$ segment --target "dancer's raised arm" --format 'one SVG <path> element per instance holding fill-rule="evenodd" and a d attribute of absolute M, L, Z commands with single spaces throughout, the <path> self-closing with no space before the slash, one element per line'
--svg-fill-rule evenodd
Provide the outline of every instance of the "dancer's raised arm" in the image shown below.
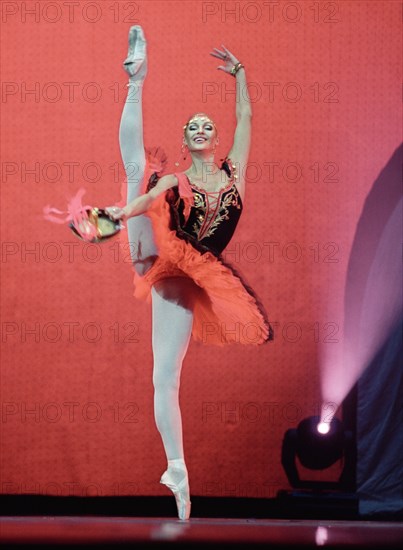
<path fill-rule="evenodd" d="M 215 48 L 211 55 L 223 61 L 225 65 L 221 65 L 216 68 L 236 77 L 236 119 L 237 123 L 234 135 L 233 144 L 227 156 L 237 165 L 238 171 L 238 177 L 237 186 L 242 197 L 244 196 L 245 179 L 244 181 L 245 168 L 248 161 L 251 141 L 251 126 L 252 110 L 247 88 L 247 81 L 244 67 L 240 61 L 226 48 L 222 45 L 221 49 Z"/>

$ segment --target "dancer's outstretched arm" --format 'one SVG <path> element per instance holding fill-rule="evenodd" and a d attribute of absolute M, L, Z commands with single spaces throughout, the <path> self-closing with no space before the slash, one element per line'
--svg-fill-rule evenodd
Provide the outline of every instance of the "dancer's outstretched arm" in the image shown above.
<path fill-rule="evenodd" d="M 177 185 L 177 178 L 173 174 L 169 174 L 160 178 L 157 184 L 149 191 L 137 197 L 128 203 L 125 207 L 121 208 L 113 206 L 105 209 L 112 219 L 117 220 L 122 219 L 122 220 L 145 214 L 154 201 L 163 193 L 169 189 Z"/>

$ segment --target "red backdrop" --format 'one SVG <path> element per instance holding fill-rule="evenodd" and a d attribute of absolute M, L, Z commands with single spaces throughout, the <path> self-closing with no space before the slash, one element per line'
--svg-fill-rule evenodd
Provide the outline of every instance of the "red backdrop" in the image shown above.
<path fill-rule="evenodd" d="M 1 492 L 67 495 L 166 495 L 158 480 L 165 467 L 163 448 L 153 421 L 150 305 L 134 300 L 129 254 L 117 239 L 101 245 L 84 244 L 64 227 L 43 220 L 42 206 L 66 207 L 67 200 L 83 185 L 86 203 L 104 206 L 119 201 L 123 171 L 117 135 L 128 82 L 121 66 L 127 52 L 127 35 L 131 24 L 142 24 L 149 44 L 149 71 L 144 90 L 145 144 L 164 147 L 172 170 L 180 152 L 182 126 L 192 112 L 207 111 L 217 123 L 221 139 L 217 158 L 227 154 L 235 124 L 234 80 L 216 69 L 218 63 L 208 52 L 224 43 L 246 66 L 253 109 L 253 134 L 245 212 L 225 257 L 242 272 L 264 303 L 275 328 L 275 341 L 265 346 L 215 348 L 192 342 L 183 367 L 181 391 L 185 449 L 193 495 L 271 497 L 289 485 L 279 459 L 284 432 L 307 416 L 317 413 L 320 400 L 320 357 L 340 342 L 343 329 L 343 294 L 349 253 L 364 200 L 373 182 L 401 140 L 401 4 L 393 1 L 271 2 L 160 1 L 2 2 L 1 99 L 2 368 L 1 373 L 2 413 Z"/>

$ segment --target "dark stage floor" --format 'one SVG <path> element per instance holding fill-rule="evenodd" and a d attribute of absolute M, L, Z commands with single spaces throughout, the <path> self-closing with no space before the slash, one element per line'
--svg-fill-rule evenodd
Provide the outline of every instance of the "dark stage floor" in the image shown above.
<path fill-rule="evenodd" d="M 322 495 L 297 492 L 280 494 L 276 499 L 208 498 L 192 497 L 192 515 L 189 521 L 181 521 L 176 518 L 175 499 L 168 497 L 109 498 L 45 497 L 30 495 L 9 495 L 0 497 L 2 512 L 0 519 L 0 543 L 4 548 L 17 547 L 42 548 L 52 544 L 65 548 L 90 547 L 111 548 L 124 546 L 136 548 L 204 548 L 208 545 L 217 545 L 228 548 L 250 548 L 255 547 L 278 548 L 316 548 L 321 545 L 327 548 L 399 548 L 403 546 L 403 522 L 401 517 L 388 516 L 371 519 L 359 517 L 358 504 L 353 495 Z"/>
<path fill-rule="evenodd" d="M 403 524 L 394 522 L 290 520 L 205 518 L 193 518 L 185 522 L 169 518 L 47 516 L 43 517 L 11 516 L 0 518 L 1 542 L 6 548 L 12 545 L 43 547 L 49 545 L 107 547 L 126 546 L 160 548 L 165 547 L 172 548 L 176 547 L 199 548 L 214 544 L 233 548 L 263 546 L 270 548 L 300 547 L 310 548 L 321 546 L 332 548 L 352 547 L 357 548 L 400 548 L 403 541 Z"/>

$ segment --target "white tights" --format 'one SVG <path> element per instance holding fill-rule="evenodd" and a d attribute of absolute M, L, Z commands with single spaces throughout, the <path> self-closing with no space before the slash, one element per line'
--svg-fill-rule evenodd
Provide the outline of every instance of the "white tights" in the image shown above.
<path fill-rule="evenodd" d="M 192 282 L 182 278 L 173 278 L 161 281 L 152 287 L 152 344 L 154 360 L 153 374 L 154 394 L 154 409 L 156 425 L 161 436 L 166 456 L 168 461 L 183 459 L 178 464 L 184 464 L 184 457 L 181 414 L 179 403 L 179 392 L 182 363 L 187 350 L 191 334 L 193 317 L 192 310 Z M 143 138 L 142 105 L 142 94 L 143 82 L 132 77 L 122 114 L 119 133 L 119 139 L 122 158 L 126 171 L 128 188 L 127 201 L 131 201 L 142 192 L 145 161 Z M 132 257 L 133 265 L 138 274 L 143 275 L 151 267 L 158 255 L 150 219 L 145 214 L 127 219 L 127 228 Z"/>

